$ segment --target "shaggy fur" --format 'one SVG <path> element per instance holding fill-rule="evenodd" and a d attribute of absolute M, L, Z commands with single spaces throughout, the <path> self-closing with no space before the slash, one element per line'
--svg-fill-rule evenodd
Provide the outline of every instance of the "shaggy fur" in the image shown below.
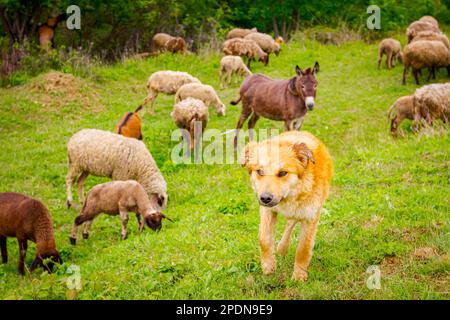
<path fill-rule="evenodd" d="M 164 33 L 158 33 L 153 36 L 152 42 L 152 48 L 155 53 L 159 53 L 167 51 L 174 53 L 180 52 L 184 54 L 187 50 L 187 46 L 184 39 L 180 37 L 174 37 L 168 34 Z"/>
<path fill-rule="evenodd" d="M 212 86 L 198 83 L 190 83 L 184 85 L 180 87 L 175 96 L 175 104 L 189 97 L 201 100 L 208 106 L 213 106 L 215 109 L 218 116 L 224 116 L 226 108 L 224 103 L 220 99 Z"/>
<path fill-rule="evenodd" d="M 235 28 L 235 29 L 230 30 L 227 35 L 227 39 L 238 38 L 243 38 L 247 35 L 251 33 L 257 32 L 257 30 L 256 28 L 248 29 Z"/>
<path fill-rule="evenodd" d="M 223 57 L 220 62 L 219 76 L 220 86 L 221 90 L 224 86 L 223 85 L 224 82 L 227 87 L 227 83 L 231 86 L 233 73 L 235 76 L 236 85 L 237 84 L 239 76 L 248 76 L 253 74 L 247 67 L 240 56 L 235 56 L 229 55 Z M 224 73 L 225 75 L 223 79 Z"/>
<path fill-rule="evenodd" d="M 403 59 L 402 60 L 402 55 L 400 42 L 392 38 L 386 38 L 381 41 L 379 45 L 378 60 L 378 68 L 380 68 L 382 57 L 384 55 L 386 55 L 386 66 L 389 70 L 390 69 L 395 66 L 395 59 L 396 59 L 401 63 Z"/>
<path fill-rule="evenodd" d="M 47 272 L 52 272 L 54 263 L 62 263 L 62 260 L 56 248 L 53 226 L 51 216 L 48 210 L 40 201 L 18 193 L 8 192 L 6 193 L 0 193 L 0 243 L 2 259 L 2 263 L 7 263 L 8 258 L 7 251 L 7 237 L 14 237 L 18 239 L 20 256 L 18 270 L 21 275 L 25 275 L 25 261 L 28 240 L 36 243 L 37 247 L 36 257 L 30 267 L 30 272 L 41 265 Z M 49 257 L 51 261 L 45 262 Z"/>
<path fill-rule="evenodd" d="M 192 150 L 194 147 L 196 142 L 195 129 L 195 122 L 200 121 L 202 125 L 201 132 L 203 133 L 206 128 L 208 120 L 208 108 L 203 101 L 193 98 L 189 97 L 175 104 L 174 109 L 171 114 L 171 116 L 178 128 L 183 129 L 188 131 L 190 135 L 190 149 Z"/>
<path fill-rule="evenodd" d="M 143 139 L 142 132 L 141 130 L 142 126 L 140 117 L 138 113 L 144 106 L 140 106 L 133 112 L 129 112 L 125 114 L 117 125 L 116 124 L 115 132 L 124 136 L 141 140 Z"/>
<path fill-rule="evenodd" d="M 202 83 L 198 79 L 185 72 L 172 71 L 166 70 L 168 71 L 158 71 L 152 74 L 149 78 L 147 84 L 148 96 L 144 99 L 143 106 L 150 102 L 150 113 L 154 115 L 154 101 L 160 92 L 169 95 L 175 94 L 182 85 L 189 83 Z"/>
<path fill-rule="evenodd" d="M 431 68 L 429 79 L 431 76 L 432 72 L 434 73 L 435 68 L 446 67 L 450 75 L 450 52 L 441 41 L 420 40 L 412 42 L 406 46 L 403 52 L 403 61 L 404 65 L 403 80 L 404 85 L 406 82 L 406 77 L 409 67 L 411 67 L 417 84 L 419 85 L 418 73 L 423 68 Z"/>
<path fill-rule="evenodd" d="M 222 51 L 227 55 L 234 55 L 243 57 L 247 57 L 248 61 L 247 65 L 250 69 L 250 62 L 256 58 L 258 58 L 264 65 L 268 65 L 269 58 L 268 54 L 263 51 L 255 41 L 248 39 L 235 38 L 227 40 L 223 44 Z"/>
<path fill-rule="evenodd" d="M 280 51 L 280 46 L 270 35 L 262 33 L 256 32 L 255 33 L 251 33 L 244 37 L 244 39 L 249 39 L 255 41 L 263 51 L 270 55 L 270 54 L 274 53 L 278 55 Z"/>
<path fill-rule="evenodd" d="M 69 171 L 66 179 L 67 191 L 67 206 L 70 207 L 73 201 L 71 192 L 72 184 L 78 177 L 78 190 L 80 203 L 84 203 L 84 196 L 83 187 L 85 179 L 91 174 L 96 176 L 109 177 L 115 180 L 127 180 L 132 179 L 137 181 L 144 187 L 150 199 L 156 195 L 161 209 L 165 209 L 167 202 L 167 185 L 160 171 L 145 144 L 141 141 L 106 131 L 94 129 L 83 129 L 72 136 L 68 143 L 68 155 Z"/>
<path fill-rule="evenodd" d="M 438 29 L 439 29 L 439 24 L 438 22 L 434 17 L 430 16 L 425 16 L 421 17 L 418 21 L 422 21 L 427 22 L 433 25 Z"/>
<path fill-rule="evenodd" d="M 404 119 L 408 119 L 413 120 L 414 118 L 414 113 L 413 96 L 412 95 L 408 96 L 404 96 L 397 99 L 393 105 L 389 108 L 388 113 L 388 119 L 390 122 L 390 130 L 392 135 L 396 136 L 398 128 Z"/>
<path fill-rule="evenodd" d="M 417 131 L 419 127 L 421 118 L 426 121 L 427 125 L 432 126 L 434 119 L 440 119 L 448 125 L 450 117 L 450 83 L 445 83 L 443 84 L 433 84 L 424 86 L 416 91 L 414 95 L 414 123 L 413 128 Z"/>
<path fill-rule="evenodd" d="M 412 23 L 411 23 L 407 29 L 406 34 L 408 43 L 410 43 L 419 32 L 426 31 L 432 31 L 438 33 L 440 32 L 439 28 L 434 25 L 433 24 L 426 21 L 416 21 Z"/>
<path fill-rule="evenodd" d="M 127 181 L 113 181 L 97 185 L 90 190 L 79 216 L 75 219 L 70 238 L 71 244 L 75 245 L 77 240 L 78 228 L 80 225 L 86 222 L 83 234 L 84 239 L 89 238 L 89 229 L 94 219 L 102 213 L 113 215 L 120 215 L 122 222 L 122 240 L 126 239 L 127 235 L 127 231 L 128 215 L 130 211 L 135 213 L 137 218 L 140 232 L 143 231 L 145 224 L 153 230 L 160 230 L 162 218 L 165 218 L 164 214 L 158 211 L 157 197 L 149 199 L 145 190 L 137 181 L 131 180 Z"/>
<path fill-rule="evenodd" d="M 326 147 L 321 141 L 311 134 L 305 131 L 289 131 L 269 140 L 258 143 L 252 141 L 246 146 L 241 159 L 250 174 L 252 185 L 260 204 L 260 212 L 259 241 L 263 274 L 272 274 L 276 268 L 274 241 L 275 225 L 277 214 L 284 216 L 288 220 L 282 238 L 278 246 L 278 254 L 285 256 L 288 251 L 292 232 L 297 223 L 301 223 L 301 231 L 295 256 L 294 271 L 292 276 L 294 280 L 307 280 L 308 275 L 307 271 L 312 254 L 321 209 L 328 197 L 332 175 L 332 160 Z"/>

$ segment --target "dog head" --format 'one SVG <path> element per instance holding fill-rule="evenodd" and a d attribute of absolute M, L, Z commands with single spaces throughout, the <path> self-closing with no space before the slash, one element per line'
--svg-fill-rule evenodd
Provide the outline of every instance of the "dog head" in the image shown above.
<path fill-rule="evenodd" d="M 307 147 L 305 143 L 291 143 L 287 141 L 269 140 L 260 143 L 250 142 L 246 147 L 241 158 L 241 162 L 248 170 L 251 176 L 252 186 L 256 193 L 260 205 L 268 207 L 273 207 L 277 205 L 287 197 L 296 195 L 304 189 L 311 183 L 312 178 L 308 177 L 306 173 L 310 165 L 316 163 L 312 151 Z"/>

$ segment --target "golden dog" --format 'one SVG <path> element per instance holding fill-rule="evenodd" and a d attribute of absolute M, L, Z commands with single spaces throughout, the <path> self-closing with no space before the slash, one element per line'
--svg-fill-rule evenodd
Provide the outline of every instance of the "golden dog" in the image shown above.
<path fill-rule="evenodd" d="M 260 216 L 259 239 L 262 269 L 264 274 L 272 274 L 277 266 L 274 251 L 274 232 L 277 213 L 281 214 L 288 220 L 281 240 L 278 245 L 278 252 L 281 256 L 286 254 L 290 243 L 291 234 L 298 221 L 301 225 L 301 230 L 295 258 L 293 280 L 307 280 L 307 270 L 312 254 L 321 209 L 329 194 L 332 172 L 332 160 L 326 147 L 318 138 L 305 131 L 289 131 L 271 139 L 259 143 L 251 142 L 247 145 L 242 155 L 241 161 L 247 168 L 251 176 L 252 186 L 256 193 L 260 204 Z"/>

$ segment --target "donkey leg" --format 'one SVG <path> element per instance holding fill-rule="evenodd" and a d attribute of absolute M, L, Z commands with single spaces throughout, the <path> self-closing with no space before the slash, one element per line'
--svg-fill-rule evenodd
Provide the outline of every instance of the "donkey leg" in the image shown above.
<path fill-rule="evenodd" d="M 248 123 L 249 135 L 249 136 L 250 141 L 253 141 L 254 136 L 254 129 L 255 125 L 259 118 L 259 117 L 254 111 Z"/>
<path fill-rule="evenodd" d="M 0 236 L 0 244 L 2 260 L 2 263 L 7 263 L 8 259 L 7 248 L 7 238 L 4 236 Z"/>
<path fill-rule="evenodd" d="M 236 132 L 234 140 L 234 147 L 236 148 L 237 146 L 239 130 L 241 129 L 244 123 L 252 113 L 252 110 L 248 110 L 243 106 L 242 112 L 241 113 L 240 118 L 237 124 L 236 128 Z"/>

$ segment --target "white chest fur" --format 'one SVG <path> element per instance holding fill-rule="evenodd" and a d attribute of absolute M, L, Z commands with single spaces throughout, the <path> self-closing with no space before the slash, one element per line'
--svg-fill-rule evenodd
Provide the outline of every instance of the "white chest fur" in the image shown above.
<path fill-rule="evenodd" d="M 297 197 L 290 197 L 285 199 L 276 206 L 271 209 L 288 219 L 301 220 L 309 220 L 313 219 L 321 208 L 321 203 L 319 199 L 310 198 L 306 201 L 299 201 Z"/>

